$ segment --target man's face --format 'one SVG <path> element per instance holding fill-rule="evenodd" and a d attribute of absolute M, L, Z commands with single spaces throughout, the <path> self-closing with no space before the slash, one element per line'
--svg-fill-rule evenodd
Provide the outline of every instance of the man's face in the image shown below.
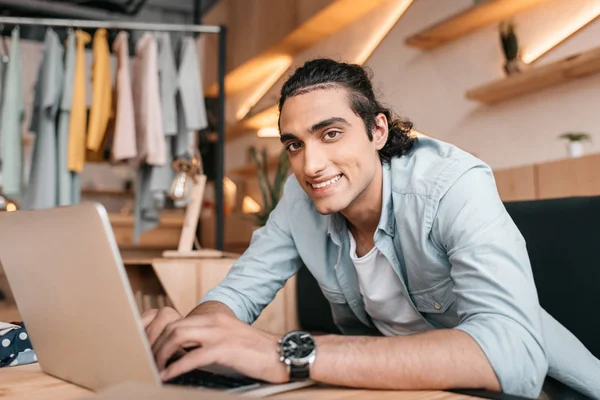
<path fill-rule="evenodd" d="M 288 152 L 292 170 L 298 181 L 313 201 L 318 212 L 322 214 L 342 212 L 359 199 L 369 186 L 381 166 L 377 150 L 382 148 L 387 138 L 387 122 L 383 116 L 378 116 L 378 126 L 374 130 L 374 141 L 369 140 L 362 119 L 351 110 L 347 90 L 346 89 L 319 89 L 287 99 L 281 111 L 280 122 L 281 141 Z"/>

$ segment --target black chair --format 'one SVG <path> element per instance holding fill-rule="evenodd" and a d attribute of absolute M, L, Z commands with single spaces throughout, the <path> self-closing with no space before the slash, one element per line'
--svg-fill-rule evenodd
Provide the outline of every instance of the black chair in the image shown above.
<path fill-rule="evenodd" d="M 574 334 L 596 357 L 600 358 L 600 320 L 590 317 L 589 310 L 594 308 L 597 301 L 595 295 L 600 289 L 600 263 L 597 250 L 600 246 L 600 196 L 598 197 L 576 197 L 541 200 L 506 202 L 505 207 L 526 240 L 528 252 L 541 306 L 550 314 Z M 333 322 L 329 305 L 311 274 L 306 267 L 302 267 L 297 276 L 298 314 L 300 325 L 304 330 L 326 333 L 339 333 L 338 329 Z M 557 383 L 549 382 L 557 396 L 551 398 L 576 398 Z"/>
<path fill-rule="evenodd" d="M 595 296 L 600 289 L 600 264 L 598 253 L 600 246 L 600 197 L 574 197 L 568 198 L 514 202 L 505 203 L 506 209 L 525 238 L 541 306 L 576 336 L 596 357 L 600 358 L 600 321 L 590 317 L 590 306 L 592 311 L 597 300 Z"/>

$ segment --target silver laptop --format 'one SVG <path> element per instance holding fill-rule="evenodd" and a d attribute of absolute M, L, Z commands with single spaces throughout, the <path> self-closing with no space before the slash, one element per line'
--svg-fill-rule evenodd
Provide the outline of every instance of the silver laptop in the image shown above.
<path fill-rule="evenodd" d="M 96 391 L 127 380 L 162 385 L 106 211 L 103 206 L 93 203 L 83 203 L 78 205 L 41 210 L 0 213 L 0 262 L 4 269 L 43 372 Z M 307 381 L 278 385 L 252 382 L 226 390 L 239 392 L 258 397 L 307 386 L 313 382 Z"/>

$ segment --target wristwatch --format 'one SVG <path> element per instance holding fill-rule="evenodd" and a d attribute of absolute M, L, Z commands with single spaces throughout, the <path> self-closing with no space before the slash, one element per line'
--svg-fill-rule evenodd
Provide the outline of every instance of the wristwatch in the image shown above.
<path fill-rule="evenodd" d="M 316 344 L 314 338 L 309 333 L 302 331 L 292 331 L 283 336 L 279 341 L 279 346 L 278 350 L 280 355 L 280 361 L 284 363 L 287 367 L 290 378 L 290 381 L 295 381 L 308 379 L 310 375 L 310 368 L 316 357 Z"/>

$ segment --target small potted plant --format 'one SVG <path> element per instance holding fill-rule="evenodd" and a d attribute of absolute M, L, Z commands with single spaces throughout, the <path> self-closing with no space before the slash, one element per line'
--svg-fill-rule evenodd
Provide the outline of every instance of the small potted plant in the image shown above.
<path fill-rule="evenodd" d="M 588 133 L 580 132 L 567 132 L 559 135 L 560 140 L 561 139 L 567 140 L 567 148 L 568 154 L 570 158 L 574 158 L 581 157 L 584 152 L 583 142 L 587 141 L 591 141 L 591 137 Z"/>
<path fill-rule="evenodd" d="M 282 151 L 279 155 L 276 171 L 272 182 L 269 178 L 269 162 L 267 158 L 267 153 L 265 148 L 260 153 L 253 145 L 250 149 L 251 156 L 257 168 L 257 176 L 263 202 L 262 210 L 252 215 L 255 223 L 255 224 L 260 227 L 265 225 L 271 212 L 274 210 L 282 195 L 284 185 L 287 178 L 290 167 L 289 163 L 289 159 L 286 151 Z"/>
<path fill-rule="evenodd" d="M 500 25 L 500 39 L 505 59 L 504 71 L 509 75 L 519 72 L 523 69 L 524 65 L 520 58 L 520 55 L 518 41 L 515 30 L 515 24 L 513 20 L 502 21 Z"/>

